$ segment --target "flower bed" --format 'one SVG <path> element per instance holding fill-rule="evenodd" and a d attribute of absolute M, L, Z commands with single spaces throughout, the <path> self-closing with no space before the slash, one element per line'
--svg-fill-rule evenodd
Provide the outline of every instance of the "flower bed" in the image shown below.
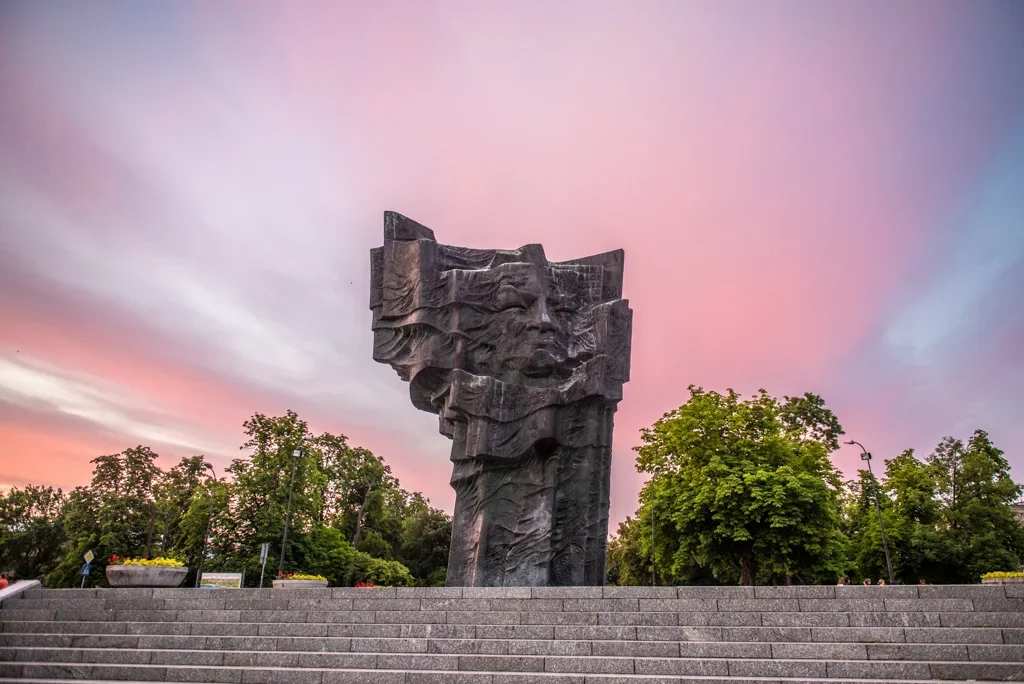
<path fill-rule="evenodd" d="M 315 587 L 328 587 L 328 580 L 323 576 L 297 572 L 295 573 L 279 573 L 277 579 L 273 580 L 272 585 L 275 588 L 292 588 Z"/>
<path fill-rule="evenodd" d="M 992 572 L 981 575 L 982 584 L 1024 584 L 1024 572 L 1017 571 L 1015 572 Z"/>
<path fill-rule="evenodd" d="M 171 588 L 180 586 L 188 574 L 188 569 L 179 559 L 159 557 L 150 559 L 146 558 L 128 558 L 124 559 L 115 555 L 107 560 L 108 564 L 105 570 L 106 577 L 111 587 L 158 588 Z"/>

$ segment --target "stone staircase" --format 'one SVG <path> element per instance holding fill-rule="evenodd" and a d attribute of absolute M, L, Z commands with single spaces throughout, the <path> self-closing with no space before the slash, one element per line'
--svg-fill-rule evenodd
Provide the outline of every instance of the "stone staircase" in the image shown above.
<path fill-rule="evenodd" d="M 114 680 L 259 684 L 608 684 L 682 682 L 701 683 L 1024 681 L 1024 585 L 969 586 L 617 587 L 530 588 L 245 589 L 241 590 L 155 589 L 28 590 L 0 606 L 0 681 Z"/>

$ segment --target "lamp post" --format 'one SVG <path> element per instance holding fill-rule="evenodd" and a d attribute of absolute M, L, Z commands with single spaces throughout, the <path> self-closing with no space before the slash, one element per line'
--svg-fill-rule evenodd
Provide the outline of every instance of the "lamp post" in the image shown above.
<path fill-rule="evenodd" d="M 293 465 L 290 483 L 287 503 L 285 524 L 282 542 L 278 571 L 279 575 L 283 572 L 291 515 L 291 510 L 292 496 L 296 472 L 301 454 L 301 449 L 295 449 L 292 454 L 293 458 Z"/>
<path fill-rule="evenodd" d="M 201 585 L 201 578 L 205 560 L 214 504 L 214 494 L 207 483 L 206 487 L 209 495 L 209 504 L 208 515 L 203 540 L 203 546 L 196 577 L 196 586 L 198 589 Z M 215 482 L 217 479 L 213 466 L 208 463 L 204 463 L 205 468 L 210 470 Z"/>
<path fill-rule="evenodd" d="M 871 453 L 866 450 L 863 445 L 854 440 L 850 440 L 844 443 L 851 445 L 856 445 L 862 449 L 861 459 L 867 462 L 869 472 L 872 482 L 873 496 L 879 521 L 881 537 L 885 556 L 890 584 L 895 584 L 890 554 L 886 536 L 882 514 L 878 497 L 878 486 L 871 467 L 871 461 L 872 457 Z"/>
<path fill-rule="evenodd" d="M 656 563 L 655 540 L 655 497 L 652 485 L 651 494 L 651 511 L 652 553 L 652 587 L 656 586 Z M 652 483 L 657 473 L 661 471 L 661 466 L 655 466 L 653 470 Z"/>

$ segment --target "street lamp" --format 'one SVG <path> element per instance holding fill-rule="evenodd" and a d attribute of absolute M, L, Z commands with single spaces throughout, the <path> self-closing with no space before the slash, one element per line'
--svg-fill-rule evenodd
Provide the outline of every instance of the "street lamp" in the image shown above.
<path fill-rule="evenodd" d="M 870 477 L 871 477 L 873 488 L 873 496 L 879 520 L 881 536 L 887 567 L 890 584 L 895 584 L 891 560 L 878 496 L 878 486 L 871 467 L 871 461 L 872 457 L 871 453 L 866 450 L 863 445 L 853 439 L 844 443 L 859 446 L 862 450 L 861 459 L 867 462 Z"/>
<path fill-rule="evenodd" d="M 651 512 L 652 550 L 652 587 L 656 586 L 656 563 L 655 540 L 655 498 L 652 486 L 651 495 Z M 653 470 L 652 483 L 657 473 L 661 471 L 662 467 L 660 466 L 655 466 Z"/>
<path fill-rule="evenodd" d="M 301 449 L 296 448 L 292 453 L 293 459 L 293 465 L 289 489 L 286 513 L 286 517 L 278 570 L 279 575 L 283 572 L 291 514 L 292 495 L 296 472 L 301 454 Z"/>
<path fill-rule="evenodd" d="M 207 483 L 206 488 L 210 498 L 207 521 L 203 539 L 203 546 L 196 577 L 196 588 L 201 587 L 201 578 L 205 560 L 214 504 L 214 494 Z M 204 467 L 210 471 L 215 481 L 217 480 L 216 474 L 212 465 L 208 463 L 204 463 Z"/>

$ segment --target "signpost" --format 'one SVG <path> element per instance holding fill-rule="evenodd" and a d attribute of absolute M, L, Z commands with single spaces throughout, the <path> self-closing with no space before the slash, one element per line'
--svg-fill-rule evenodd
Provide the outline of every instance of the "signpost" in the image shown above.
<path fill-rule="evenodd" d="M 82 579 L 80 587 L 84 588 L 85 581 L 91 570 L 91 562 L 95 557 L 92 550 L 90 549 L 83 556 L 85 563 L 82 567 L 81 573 Z"/>
<path fill-rule="evenodd" d="M 260 560 L 261 564 L 261 576 L 259 586 L 261 589 L 263 586 L 265 566 L 267 561 L 269 550 L 269 543 L 264 543 L 262 544 Z"/>

